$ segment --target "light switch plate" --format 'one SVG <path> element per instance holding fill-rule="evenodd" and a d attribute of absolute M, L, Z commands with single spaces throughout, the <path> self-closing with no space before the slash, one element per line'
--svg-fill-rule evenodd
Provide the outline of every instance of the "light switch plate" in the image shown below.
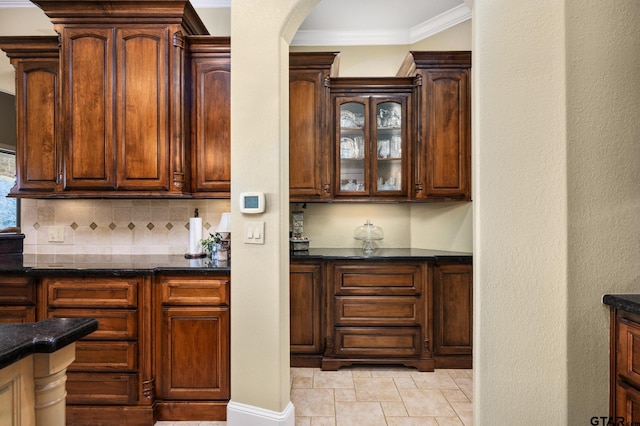
<path fill-rule="evenodd" d="M 244 236 L 243 240 L 245 244 L 264 244 L 264 221 L 245 221 L 244 224 Z"/>

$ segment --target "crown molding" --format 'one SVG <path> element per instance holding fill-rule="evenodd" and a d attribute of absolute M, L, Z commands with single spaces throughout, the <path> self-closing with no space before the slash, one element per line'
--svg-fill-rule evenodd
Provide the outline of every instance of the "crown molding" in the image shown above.
<path fill-rule="evenodd" d="M 292 46 L 341 46 L 364 45 L 405 45 L 412 44 L 438 33 L 467 20 L 471 19 L 471 10 L 466 4 L 462 4 L 409 29 L 391 30 L 340 31 L 318 30 L 298 30 L 291 43 Z"/>

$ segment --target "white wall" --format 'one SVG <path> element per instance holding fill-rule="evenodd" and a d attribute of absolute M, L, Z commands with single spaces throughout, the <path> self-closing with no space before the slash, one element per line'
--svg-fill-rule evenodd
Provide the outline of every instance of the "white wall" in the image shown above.
<path fill-rule="evenodd" d="M 638 291 L 640 237 L 638 142 L 640 131 L 637 100 L 640 96 L 639 2 L 632 0 L 609 2 L 579 0 L 524 2 L 498 0 L 474 3 L 473 15 L 474 191 L 474 404 L 476 425 L 590 424 L 590 417 L 608 415 L 608 309 L 600 303 L 603 293 Z"/>

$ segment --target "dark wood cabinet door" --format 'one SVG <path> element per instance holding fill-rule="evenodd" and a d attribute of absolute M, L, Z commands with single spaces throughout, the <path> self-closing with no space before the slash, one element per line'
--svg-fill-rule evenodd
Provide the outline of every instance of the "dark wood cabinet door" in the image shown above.
<path fill-rule="evenodd" d="M 60 95 L 59 78 L 59 45 L 58 37 L 43 36 L 0 37 L 0 49 L 5 51 L 16 71 L 16 90 L 15 94 L 16 116 L 16 172 L 17 186 L 12 190 L 12 194 L 45 193 L 55 191 L 58 183 L 61 162 L 59 112 Z"/>
<path fill-rule="evenodd" d="M 472 266 L 461 264 L 451 264 L 435 266 L 433 284 L 433 308 L 434 342 L 433 347 L 434 355 L 472 355 L 472 311 L 473 307 L 472 300 Z"/>
<path fill-rule="evenodd" d="M 325 200 L 331 198 L 331 139 L 329 129 L 330 114 L 329 91 L 325 81 L 335 72 L 334 66 L 337 62 L 338 52 L 294 52 L 289 54 L 289 177 L 290 201 L 312 201 Z"/>
<path fill-rule="evenodd" d="M 323 350 L 322 325 L 323 306 L 322 291 L 322 282 L 321 265 L 317 263 L 298 263 L 292 262 L 290 268 L 290 351 L 292 355 L 296 354 L 321 355 Z"/>
<path fill-rule="evenodd" d="M 0 323 L 30 323 L 36 321 L 36 284 L 34 279 L 26 277 L 8 275 L 0 278 Z"/>
<path fill-rule="evenodd" d="M 190 39 L 193 58 L 191 65 L 192 104 L 191 121 L 193 192 L 206 194 L 218 198 L 228 198 L 230 194 L 230 90 L 230 45 L 227 39 L 212 38 L 208 44 L 205 37 Z"/>
<path fill-rule="evenodd" d="M 158 375 L 159 387 L 158 398 L 166 400 L 206 400 L 225 399 L 230 397 L 229 358 L 229 307 L 166 307 L 162 309 L 162 328 L 160 338 L 161 346 Z"/>
<path fill-rule="evenodd" d="M 133 29 L 117 29 L 116 34 L 116 88 L 115 95 L 117 182 L 117 188 L 128 190 L 160 190 L 165 191 L 169 189 L 169 144 L 168 129 L 169 109 L 168 86 L 169 82 L 168 59 L 168 28 L 143 28 L 137 27 Z"/>
<path fill-rule="evenodd" d="M 65 28 L 62 34 L 61 54 L 63 119 L 62 130 L 62 143 L 65 149 L 64 174 L 64 190 L 82 189 L 115 189 L 116 185 L 115 153 L 114 148 L 114 69 L 115 65 L 114 28 Z"/>
<path fill-rule="evenodd" d="M 434 71 L 430 70 L 424 73 L 425 98 L 426 134 L 426 163 L 424 180 L 426 184 L 425 193 L 426 197 L 434 196 L 455 197 L 470 199 L 470 107 L 468 82 L 469 78 L 469 70 L 442 70 Z"/>

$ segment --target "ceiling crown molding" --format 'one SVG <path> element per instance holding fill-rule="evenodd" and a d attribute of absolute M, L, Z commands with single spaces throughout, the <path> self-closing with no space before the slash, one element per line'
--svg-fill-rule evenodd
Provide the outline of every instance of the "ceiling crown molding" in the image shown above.
<path fill-rule="evenodd" d="M 341 46 L 364 45 L 405 45 L 412 44 L 452 27 L 471 18 L 471 10 L 466 4 L 462 4 L 409 29 L 390 30 L 342 31 L 318 30 L 298 30 L 291 43 L 292 46 Z"/>

